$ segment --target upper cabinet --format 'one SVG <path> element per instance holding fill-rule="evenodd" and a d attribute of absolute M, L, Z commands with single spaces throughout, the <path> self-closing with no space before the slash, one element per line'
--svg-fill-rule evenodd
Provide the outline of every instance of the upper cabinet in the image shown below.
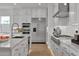
<path fill-rule="evenodd" d="M 45 8 L 33 8 L 32 11 L 32 17 L 38 18 L 41 17 L 47 17 L 47 9 Z"/>
<path fill-rule="evenodd" d="M 27 8 L 28 9 L 24 8 L 26 9 L 19 8 L 17 8 L 12 11 L 14 12 L 13 15 L 14 15 L 13 18 L 14 19 L 13 22 L 15 23 L 19 23 L 20 27 L 22 24 L 22 23 L 27 22 L 25 23 L 30 23 L 31 21 L 31 9 Z"/>

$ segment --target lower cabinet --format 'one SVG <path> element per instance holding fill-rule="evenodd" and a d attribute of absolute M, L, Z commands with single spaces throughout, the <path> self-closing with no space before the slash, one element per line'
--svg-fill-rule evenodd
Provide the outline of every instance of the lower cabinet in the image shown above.
<path fill-rule="evenodd" d="M 56 41 L 55 43 L 52 39 L 51 41 L 51 48 L 55 56 L 77 56 L 79 54 L 76 52 L 79 52 L 75 50 L 69 46 L 64 43 L 59 44 L 61 45 L 56 44 Z M 55 40 L 56 39 L 52 38 L 53 39 Z"/>
<path fill-rule="evenodd" d="M 79 54 L 77 53 L 78 51 L 71 49 L 70 50 L 70 56 L 78 56 Z"/>
<path fill-rule="evenodd" d="M 19 46 L 17 46 L 13 48 L 12 51 L 12 56 L 19 56 L 20 55 L 19 50 Z"/>
<path fill-rule="evenodd" d="M 62 55 L 60 56 L 70 56 L 69 53 L 68 51 L 67 53 L 67 50 L 62 49 Z"/>
<path fill-rule="evenodd" d="M 27 55 L 26 52 L 26 44 L 24 40 L 20 45 L 20 49 L 19 50 L 20 56 L 24 56 Z"/>
<path fill-rule="evenodd" d="M 58 54 L 58 46 L 54 44 L 54 53 L 56 57 Z"/>
<path fill-rule="evenodd" d="M 57 45 L 54 41 L 51 41 L 51 48 L 55 56 L 70 56 L 70 50 L 68 50 L 66 46 L 63 45 L 63 48 L 61 45 Z"/>
<path fill-rule="evenodd" d="M 55 43 L 52 41 L 51 42 L 51 47 L 53 48 L 51 48 L 55 56 L 58 56 L 60 53 L 60 46 Z"/>
<path fill-rule="evenodd" d="M 28 52 L 28 46 L 26 41 L 25 40 L 23 41 L 15 47 L 12 49 L 12 56 L 27 56 Z"/>

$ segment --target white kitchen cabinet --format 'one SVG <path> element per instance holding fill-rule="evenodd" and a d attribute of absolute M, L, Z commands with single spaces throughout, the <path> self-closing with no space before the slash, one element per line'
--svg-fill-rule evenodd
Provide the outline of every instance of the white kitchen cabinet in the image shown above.
<path fill-rule="evenodd" d="M 69 53 L 67 49 L 65 48 L 63 49 L 62 47 L 62 56 L 69 56 Z"/>
<path fill-rule="evenodd" d="M 25 23 L 31 23 L 31 9 L 27 8 L 29 9 L 25 9 L 17 8 L 13 10 L 14 14 L 13 12 L 13 20 L 14 18 L 13 22 L 16 23 L 18 23 L 20 27 L 21 25 L 22 27 L 22 23 L 23 23 L 27 22 Z"/>
<path fill-rule="evenodd" d="M 20 47 L 19 52 L 20 50 L 20 56 L 26 56 L 27 55 L 26 48 L 24 47 Z M 26 53 L 25 54 L 25 52 L 26 52 Z"/>
<path fill-rule="evenodd" d="M 53 40 L 49 41 L 52 43 L 50 43 L 51 49 L 55 56 L 55 46 Z"/>
<path fill-rule="evenodd" d="M 20 55 L 19 50 L 20 49 L 19 46 L 19 45 L 15 47 L 12 49 L 12 56 L 19 56 Z"/>
<path fill-rule="evenodd" d="M 59 47 L 60 46 L 56 45 L 57 44 L 52 41 L 54 40 L 51 40 L 51 44 L 52 50 L 53 51 L 55 56 L 57 56 L 58 55 Z"/>
<path fill-rule="evenodd" d="M 55 45 L 54 47 L 54 43 L 51 39 L 50 43 L 51 41 L 51 48 L 54 52 Z"/>
<path fill-rule="evenodd" d="M 64 56 L 70 56 L 70 54 L 71 48 L 65 44 L 61 42 L 61 46 L 63 53 L 64 51 Z"/>
<path fill-rule="evenodd" d="M 28 38 L 25 38 L 19 42 L 20 43 L 16 45 L 18 46 L 14 47 L 14 48 L 12 52 L 13 54 L 13 56 L 27 56 L 28 54 Z"/>
<path fill-rule="evenodd" d="M 38 12 L 38 10 L 36 9 L 32 9 L 32 17 L 39 17 Z"/>
<path fill-rule="evenodd" d="M 43 8 L 33 8 L 32 11 L 32 17 L 38 18 L 45 17 L 46 19 L 47 15 L 47 9 Z"/>
<path fill-rule="evenodd" d="M 61 52 L 61 48 L 59 44 L 58 46 L 55 42 L 54 45 L 54 51 L 56 56 L 59 56 Z"/>
<path fill-rule="evenodd" d="M 69 56 L 70 55 L 70 51 L 68 47 L 65 45 L 61 43 L 59 46 L 57 43 L 52 40 L 51 39 L 51 43 L 52 51 L 53 51 L 55 56 Z M 58 39 L 56 39 L 52 37 L 52 39 L 56 40 Z"/>
<path fill-rule="evenodd" d="M 28 44 L 27 46 L 26 41 L 22 41 L 24 42 L 21 42 L 19 52 L 20 50 L 20 55 L 23 56 L 27 55 L 28 53 L 27 49 L 28 51 L 28 46 L 27 48 Z M 26 53 L 25 54 L 25 52 L 26 52 Z"/>
<path fill-rule="evenodd" d="M 27 56 L 28 54 L 28 36 L 27 36 L 23 38 L 14 38 L 8 39 L 10 40 L 3 43 L 0 43 L 0 56 Z"/>
<path fill-rule="evenodd" d="M 55 46 L 54 51 L 56 53 L 54 53 L 56 57 L 58 54 L 58 49 L 56 45 Z"/>
<path fill-rule="evenodd" d="M 47 9 L 42 9 L 40 10 L 41 16 L 39 17 L 45 17 L 46 19 L 47 15 Z"/>

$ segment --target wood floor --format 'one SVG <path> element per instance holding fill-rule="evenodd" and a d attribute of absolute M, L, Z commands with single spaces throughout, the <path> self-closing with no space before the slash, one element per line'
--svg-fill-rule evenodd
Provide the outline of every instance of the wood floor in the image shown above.
<path fill-rule="evenodd" d="M 30 56 L 52 56 L 52 55 L 46 44 L 32 44 L 31 53 L 30 51 Z"/>

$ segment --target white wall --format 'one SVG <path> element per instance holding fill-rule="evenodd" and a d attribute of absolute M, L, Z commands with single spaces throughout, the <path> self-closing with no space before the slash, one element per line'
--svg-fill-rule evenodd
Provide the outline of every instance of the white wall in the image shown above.
<path fill-rule="evenodd" d="M 47 34 L 48 32 L 48 36 L 47 39 L 48 37 L 47 43 L 48 41 L 48 46 L 51 47 L 52 46 L 50 42 L 51 42 L 51 36 L 53 32 L 53 29 L 56 24 L 57 20 L 57 18 L 53 18 L 53 15 L 58 11 L 58 7 L 57 4 L 48 4 L 48 29 Z"/>
<path fill-rule="evenodd" d="M 70 10 L 69 21 L 69 25 L 75 24 L 77 21 L 77 8 L 78 8 L 76 3 L 71 3 L 70 6 Z"/>

